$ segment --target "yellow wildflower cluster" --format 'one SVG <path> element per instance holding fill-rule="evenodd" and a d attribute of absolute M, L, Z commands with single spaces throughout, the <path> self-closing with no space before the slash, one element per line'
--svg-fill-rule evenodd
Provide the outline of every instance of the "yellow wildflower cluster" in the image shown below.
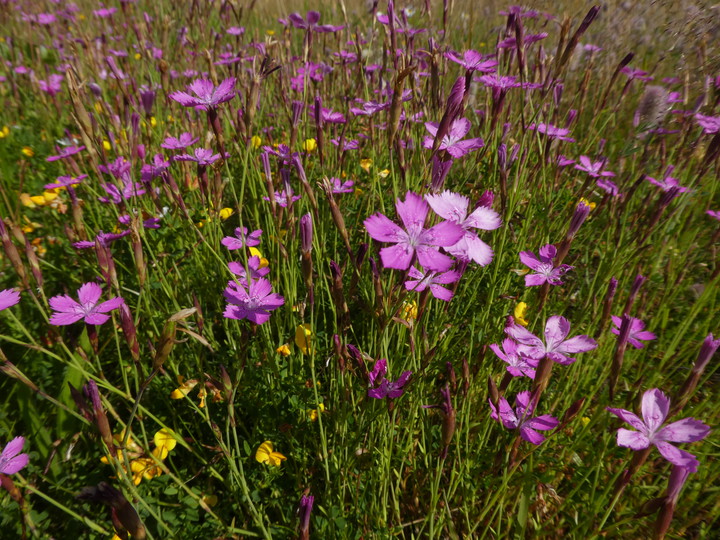
<path fill-rule="evenodd" d="M 170 395 L 171 399 L 184 399 L 195 387 L 199 383 L 198 379 L 193 379 L 185 380 L 183 376 L 178 375 L 177 379 L 180 386 L 174 390 Z M 222 401 L 223 397 L 221 392 L 211 381 L 207 381 L 204 388 L 203 386 L 198 392 L 198 397 L 200 401 L 199 408 L 204 408 L 206 404 L 206 400 L 208 393 L 208 388 L 212 396 L 212 400 L 214 403 Z"/>
<path fill-rule="evenodd" d="M 46 207 L 50 207 L 56 210 L 60 213 L 65 213 L 67 210 L 67 206 L 59 195 L 63 188 L 53 188 L 55 189 L 46 190 L 40 195 L 32 196 L 26 193 L 20 194 L 20 200 L 23 205 L 29 208 Z"/>
<path fill-rule="evenodd" d="M 157 461 L 163 461 L 175 447 L 177 443 L 175 436 L 169 429 L 164 428 L 156 432 L 153 439 L 155 446 L 151 452 L 151 456 L 143 453 L 142 449 L 132 437 L 128 438 L 125 449 L 130 461 L 130 469 L 128 472 L 132 477 L 134 485 L 139 485 L 143 479 L 149 480 L 162 474 L 162 469 L 157 463 Z M 124 438 L 124 431 L 119 434 L 114 435 L 113 438 L 118 447 L 121 445 Z M 119 447 L 117 450 L 117 458 L 120 463 L 124 463 L 123 452 Z M 100 459 L 102 463 L 109 464 L 109 459 L 105 456 Z"/>
<path fill-rule="evenodd" d="M 283 454 L 274 451 L 273 445 L 271 441 L 265 441 L 260 446 L 256 452 L 255 458 L 259 463 L 263 463 L 272 467 L 279 467 L 283 461 L 287 459 Z"/>

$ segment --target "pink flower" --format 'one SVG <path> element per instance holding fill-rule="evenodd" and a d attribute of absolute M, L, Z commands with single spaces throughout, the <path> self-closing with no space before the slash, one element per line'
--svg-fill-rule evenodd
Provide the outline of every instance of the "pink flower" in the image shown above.
<path fill-rule="evenodd" d="M 556 139 L 569 142 L 575 142 L 575 139 L 569 137 L 570 130 L 566 128 L 560 128 L 550 124 L 540 123 L 538 124 L 532 124 L 527 127 L 530 129 L 535 130 L 551 139 Z"/>
<path fill-rule="evenodd" d="M 426 199 L 431 208 L 441 217 L 462 227 L 464 234 L 458 242 L 446 248 L 448 252 L 462 260 L 469 261 L 471 260 L 482 266 L 486 266 L 492 261 L 493 252 L 489 245 L 482 241 L 472 229 L 491 230 L 497 229 L 501 224 L 501 219 L 498 213 L 487 206 L 481 205 L 468 215 L 469 198 L 446 190 L 442 193 L 437 195 L 426 195 Z"/>
<path fill-rule="evenodd" d="M 396 200 L 396 209 L 406 229 L 404 229 L 380 213 L 368 217 L 364 222 L 368 234 L 375 240 L 397 244 L 391 247 L 381 248 L 380 254 L 384 267 L 394 269 L 405 270 L 410 267 L 416 255 L 419 262 L 427 270 L 441 272 L 448 270 L 453 264 L 452 259 L 436 250 L 438 246 L 447 247 L 455 245 L 464 235 L 463 227 L 449 221 L 444 221 L 428 229 L 423 228 L 429 209 L 428 203 L 416 193 L 408 191 L 405 201 Z"/>
<path fill-rule="evenodd" d="M 570 265 L 562 264 L 557 267 L 554 266 L 553 261 L 557 254 L 556 247 L 550 243 L 540 248 L 539 253 L 539 258 L 529 251 L 520 252 L 519 256 L 522 263 L 537 273 L 525 275 L 525 283 L 526 287 L 543 285 L 545 283 L 552 285 L 559 285 L 563 284 L 560 278 L 566 273 L 574 268 Z"/>
<path fill-rule="evenodd" d="M 16 437 L 7 444 L 0 455 L 0 473 L 9 475 L 17 473 L 27 465 L 29 461 L 29 457 L 28 454 L 20 453 L 24 445 L 25 439 L 22 437 Z"/>
<path fill-rule="evenodd" d="M 708 134 L 714 134 L 720 132 L 720 116 L 715 117 L 698 114 L 696 114 L 695 118 L 699 126 L 703 129 L 703 133 Z"/>
<path fill-rule="evenodd" d="M 188 86 L 188 90 L 195 94 L 195 97 L 183 91 L 177 91 L 170 94 L 170 98 L 184 106 L 206 111 L 215 107 L 220 104 L 231 100 L 235 95 L 234 87 L 236 79 L 231 77 L 224 80 L 215 88 L 211 80 L 199 79 L 194 81 Z"/>
<path fill-rule="evenodd" d="M 583 171 L 592 177 L 614 177 L 615 173 L 608 171 L 604 171 L 602 170 L 605 164 L 605 161 L 592 162 L 588 156 L 579 156 L 580 164 L 575 165 L 575 169 Z"/>
<path fill-rule="evenodd" d="M 194 151 L 193 155 L 185 154 L 178 155 L 173 158 L 177 161 L 195 161 L 199 166 L 206 167 L 219 160 L 221 156 L 220 153 L 214 154 L 212 149 L 196 148 Z"/>
<path fill-rule="evenodd" d="M 468 50 L 463 53 L 462 57 L 458 54 L 454 52 L 448 52 L 444 54 L 446 58 L 460 65 L 470 71 L 478 71 L 484 73 L 490 73 L 494 72 L 498 62 L 491 57 L 485 56 L 474 50 Z"/>
<path fill-rule="evenodd" d="M 645 326 L 645 323 L 639 319 L 630 316 L 630 330 L 627 341 L 637 349 L 641 349 L 644 348 L 644 344 L 639 340 L 647 341 L 656 339 L 657 337 L 654 333 L 644 330 Z M 619 336 L 622 323 L 622 317 L 612 316 L 612 321 L 615 328 L 610 329 L 612 333 Z"/>
<path fill-rule="evenodd" d="M 272 293 L 272 286 L 267 279 L 261 278 L 255 280 L 248 280 L 247 286 L 233 281 L 229 282 L 224 292 L 224 296 L 229 303 L 226 307 L 224 314 L 225 317 L 239 320 L 246 319 L 256 324 L 264 324 L 270 317 L 270 312 L 278 308 L 284 304 L 284 298 L 276 293 Z"/>
<path fill-rule="evenodd" d="M 432 294 L 435 298 L 445 301 L 450 301 L 453 296 L 453 292 L 439 285 L 446 284 L 457 282 L 462 277 L 462 273 L 454 270 L 442 273 L 432 272 L 424 273 L 420 271 L 415 267 L 411 267 L 408 274 L 413 279 L 405 281 L 405 288 L 409 291 L 421 292 L 425 290 L 429 287 Z"/>
<path fill-rule="evenodd" d="M 461 140 L 469 131 L 471 127 L 470 121 L 465 118 L 461 118 L 453 121 L 450 126 L 448 132 L 443 138 L 438 150 L 445 150 L 454 158 L 459 158 L 474 150 L 481 148 L 485 144 L 481 138 L 476 138 Z M 437 123 L 433 122 L 426 122 L 425 126 L 427 130 L 431 135 L 424 138 L 423 145 L 426 148 L 432 148 L 439 127 Z"/>
<path fill-rule="evenodd" d="M 245 227 L 237 227 L 235 230 L 235 237 L 224 237 L 220 242 L 229 250 L 235 250 L 243 248 L 244 246 L 253 247 L 260 244 L 260 237 L 263 231 L 261 230 L 255 230 L 248 235 L 248 229 Z"/>
<path fill-rule="evenodd" d="M 547 320 L 544 334 L 545 342 L 517 323 L 507 327 L 505 331 L 508 335 L 520 344 L 517 351 L 538 360 L 547 357 L 555 362 L 566 365 L 576 361 L 567 354 L 572 354 L 586 352 L 597 348 L 597 343 L 591 338 L 585 335 L 581 335 L 565 340 L 570 330 L 570 322 L 562 316 L 552 316 Z"/>
<path fill-rule="evenodd" d="M 675 465 L 686 468 L 691 472 L 696 472 L 699 464 L 695 456 L 668 443 L 681 443 L 698 441 L 706 437 L 710 431 L 709 426 L 692 418 L 686 418 L 672 423 L 661 428 L 668 415 L 671 400 L 659 389 L 650 389 L 643 394 L 641 407 L 642 413 L 642 419 L 633 413 L 623 409 L 605 408 L 610 412 L 632 426 L 636 431 L 620 428 L 617 433 L 617 444 L 637 451 L 645 449 L 652 445 L 656 446 L 663 457 Z"/>
<path fill-rule="evenodd" d="M 167 137 L 164 141 L 160 146 L 163 148 L 175 150 L 184 149 L 194 144 L 199 141 L 199 138 L 195 138 L 189 133 L 186 132 L 181 134 L 179 138 L 171 137 Z"/>
<path fill-rule="evenodd" d="M 57 326 L 70 325 L 84 318 L 85 324 L 102 325 L 111 317 L 105 313 L 120 307 L 125 301 L 120 297 L 115 297 L 102 303 L 98 303 L 103 290 L 98 284 L 91 282 L 82 285 L 78 290 L 79 303 L 67 295 L 55 296 L 49 299 L 50 307 L 55 311 L 50 318 L 49 323 Z"/>
<path fill-rule="evenodd" d="M 496 344 L 491 344 L 490 347 L 499 358 L 508 364 L 507 370 L 512 376 L 517 377 L 526 376 L 532 379 L 535 377 L 535 369 L 540 361 L 524 355 L 518 350 L 519 345 L 511 339 L 507 338 L 502 341 L 502 349 Z"/>
<path fill-rule="evenodd" d="M 0 311 L 6 309 L 15 305 L 19 303 L 20 299 L 20 293 L 13 289 L 6 289 L 1 291 L 0 292 Z"/>
<path fill-rule="evenodd" d="M 490 400 L 491 413 L 491 417 L 496 420 L 500 420 L 506 429 L 518 429 L 522 439 L 535 445 L 541 444 L 546 438 L 535 430 L 545 431 L 553 429 L 559 424 L 556 418 L 549 415 L 543 415 L 532 418 L 531 416 L 534 411 L 534 406 L 530 402 L 531 392 L 525 391 L 517 394 L 515 411 L 511 408 L 507 400 L 503 397 L 499 399 L 497 410 Z"/>
<path fill-rule="evenodd" d="M 387 360 L 381 359 L 376 362 L 372 371 L 368 373 L 369 383 L 371 387 L 377 384 L 380 385 L 376 388 L 370 388 L 368 391 L 368 396 L 377 399 L 382 399 L 387 397 L 392 399 L 400 397 L 404 391 L 404 387 L 408 382 L 412 372 L 408 371 L 403 372 L 401 376 L 395 381 L 389 381 L 385 376 L 387 372 Z"/>

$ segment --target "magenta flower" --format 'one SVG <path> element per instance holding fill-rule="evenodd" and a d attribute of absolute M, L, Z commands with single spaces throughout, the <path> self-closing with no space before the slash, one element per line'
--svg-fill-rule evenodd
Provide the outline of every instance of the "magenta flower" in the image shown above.
<path fill-rule="evenodd" d="M 68 158 L 81 152 L 87 147 L 83 146 L 69 146 L 64 148 L 60 148 L 57 155 L 49 156 L 46 159 L 46 161 L 51 162 Z"/>
<path fill-rule="evenodd" d="M 648 75 L 648 72 L 635 68 L 629 66 L 625 66 L 619 71 L 623 73 L 631 80 L 635 79 L 647 82 L 653 80 L 653 77 Z"/>
<path fill-rule="evenodd" d="M 195 138 L 189 133 L 185 132 L 180 135 L 179 138 L 171 137 L 167 137 L 164 141 L 160 146 L 163 148 L 174 150 L 179 150 L 184 149 L 194 144 L 199 141 L 199 138 Z"/>
<path fill-rule="evenodd" d="M 606 161 L 591 162 L 589 157 L 584 155 L 579 157 L 580 163 L 575 165 L 575 169 L 586 172 L 590 176 L 595 178 L 600 177 L 614 177 L 615 173 L 608 171 L 602 171 Z"/>
<path fill-rule="evenodd" d="M 708 134 L 714 134 L 720 132 L 720 116 L 713 117 L 700 114 L 695 114 L 695 119 L 700 127 L 703 128 L 703 133 Z"/>
<path fill-rule="evenodd" d="M 708 210 L 707 209 L 706 214 L 713 218 L 717 220 L 720 220 L 720 210 L 716 211 L 717 210 Z"/>
<path fill-rule="evenodd" d="M 659 180 L 649 176 L 644 177 L 648 182 L 661 188 L 664 192 L 668 192 L 671 188 L 677 188 L 676 195 L 691 191 L 688 187 L 680 186 L 677 178 L 670 176 L 674 168 L 671 164 L 666 170 L 663 178 Z"/>
<path fill-rule="evenodd" d="M 530 129 L 535 130 L 551 139 L 556 139 L 569 142 L 575 142 L 575 139 L 569 137 L 570 130 L 566 128 L 560 128 L 550 124 L 540 123 L 538 124 L 532 124 L 527 127 Z"/>
<path fill-rule="evenodd" d="M 627 341 L 637 349 L 642 349 L 645 345 L 639 340 L 646 341 L 654 340 L 658 337 L 653 333 L 645 330 L 645 323 L 639 319 L 631 317 L 629 337 Z M 611 316 L 612 321 L 615 328 L 610 329 L 612 333 L 619 336 L 623 318 L 615 316 Z"/>
<path fill-rule="evenodd" d="M 199 79 L 194 81 L 188 86 L 188 90 L 194 93 L 195 97 L 185 92 L 179 91 L 174 92 L 169 95 L 171 99 L 187 107 L 193 107 L 198 110 L 206 111 L 213 108 L 222 103 L 230 101 L 235 95 L 234 86 L 236 81 L 233 77 L 223 80 L 216 88 L 211 81 L 204 79 Z"/>
<path fill-rule="evenodd" d="M 299 13 L 293 13 L 288 16 L 289 21 L 295 28 L 322 33 L 335 32 L 341 30 L 344 26 L 320 25 L 318 23 L 320 19 L 320 13 L 316 11 L 308 11 L 304 19 Z"/>
<path fill-rule="evenodd" d="M 557 254 L 556 247 L 550 243 L 540 248 L 539 253 L 539 257 L 535 257 L 534 253 L 527 251 L 520 252 L 519 256 L 522 263 L 536 273 L 525 275 L 525 283 L 526 287 L 543 285 L 545 283 L 552 285 L 562 285 L 561 277 L 570 270 L 574 268 L 573 266 L 562 264 L 557 267 L 554 266 L 553 261 Z"/>
<path fill-rule="evenodd" d="M 48 94 L 52 97 L 56 95 L 61 92 L 63 80 L 64 76 L 59 74 L 51 74 L 47 81 L 43 80 L 38 80 L 38 84 L 40 89 Z"/>
<path fill-rule="evenodd" d="M 200 166 L 208 166 L 219 160 L 221 156 L 220 153 L 214 154 L 212 149 L 196 148 L 194 151 L 194 155 L 184 154 L 178 155 L 173 158 L 177 161 L 191 161 L 196 162 Z"/>
<path fill-rule="evenodd" d="M 425 290 L 429 287 L 434 298 L 445 301 L 450 301 L 453 296 L 453 292 L 440 285 L 457 282 L 462 277 L 462 273 L 454 270 L 442 273 L 432 272 L 423 273 L 415 267 L 411 267 L 408 274 L 411 279 L 404 282 L 405 288 L 409 291 L 421 292 Z"/>
<path fill-rule="evenodd" d="M 465 118 L 459 118 L 452 122 L 447 134 L 443 136 L 439 150 L 445 150 L 454 158 L 459 158 L 464 156 L 470 152 L 480 148 L 485 144 L 481 138 L 461 140 L 469 131 L 471 127 L 470 121 Z M 431 135 L 424 138 L 423 145 L 425 148 L 432 149 L 439 125 L 434 122 L 426 122 L 425 126 L 427 130 Z"/>
<path fill-rule="evenodd" d="M 116 297 L 98 304 L 102 291 L 101 287 L 97 283 L 90 282 L 82 285 L 78 290 L 79 303 L 67 295 L 58 295 L 49 299 L 49 305 L 55 311 L 50 318 L 50 324 L 58 326 L 70 325 L 82 319 L 88 324 L 97 325 L 103 324 L 111 317 L 105 313 L 119 308 L 124 302 L 123 298 Z"/>
<path fill-rule="evenodd" d="M 285 208 L 291 203 L 301 199 L 301 196 L 293 194 L 295 193 L 290 186 L 285 187 L 287 188 L 279 192 L 274 192 L 274 197 L 275 203 L 281 207 Z M 270 198 L 264 196 L 262 200 L 270 201 Z"/>
<path fill-rule="evenodd" d="M 270 317 L 270 312 L 278 308 L 284 304 L 284 298 L 280 295 L 272 292 L 272 287 L 269 281 L 263 277 L 256 280 L 249 280 L 248 287 L 231 280 L 224 292 L 224 296 L 229 303 L 226 307 L 224 317 L 240 320 L 247 319 L 256 324 L 264 324 Z"/>
<path fill-rule="evenodd" d="M 642 419 L 630 411 L 608 407 L 607 410 L 632 426 L 636 431 L 620 428 L 617 433 L 617 445 L 630 448 L 636 451 L 645 449 L 652 445 L 656 446 L 663 457 L 675 465 L 686 468 L 691 472 L 696 472 L 699 464 L 695 456 L 670 444 L 675 443 L 695 442 L 705 438 L 710 432 L 709 426 L 692 418 L 686 418 L 672 423 L 661 428 L 668 415 L 671 400 L 659 389 L 650 389 L 643 394 L 641 407 L 642 413 Z"/>
<path fill-rule="evenodd" d="M 246 246 L 249 247 L 253 247 L 260 244 L 260 237 L 263 231 L 261 230 L 255 230 L 248 235 L 248 229 L 245 227 L 237 227 L 235 230 L 235 237 L 224 237 L 220 242 L 229 250 L 235 250 L 240 249 Z"/>
<path fill-rule="evenodd" d="M 455 244 L 446 248 L 448 252 L 462 260 L 469 261 L 471 260 L 482 266 L 488 265 L 492 261 L 493 252 L 489 245 L 482 241 L 472 229 L 493 230 L 501 226 L 501 219 L 499 214 L 487 206 L 478 206 L 473 212 L 468 215 L 469 199 L 461 195 L 447 190 L 440 194 L 434 195 L 427 195 L 426 199 L 431 208 L 441 217 L 462 227 L 465 235 Z"/>
<path fill-rule="evenodd" d="M 619 189 L 617 185 L 613 182 L 605 178 L 599 178 L 596 182 L 597 186 L 602 189 L 608 194 L 615 197 L 620 196 Z"/>
<path fill-rule="evenodd" d="M 416 255 L 419 262 L 427 270 L 441 272 L 448 270 L 453 264 L 452 258 L 438 252 L 437 247 L 447 247 L 455 245 L 464 235 L 463 227 L 449 221 L 444 221 L 428 229 L 423 228 L 429 209 L 428 203 L 416 193 L 408 191 L 405 201 L 396 200 L 396 209 L 406 229 L 400 227 L 384 215 L 379 213 L 366 218 L 364 224 L 371 238 L 383 242 L 395 243 L 395 246 L 382 248 L 380 254 L 384 267 L 394 269 L 405 270 L 410 267 Z"/>
<path fill-rule="evenodd" d="M 499 358 L 508 364 L 507 370 L 512 376 L 517 377 L 526 376 L 532 379 L 535 377 L 535 368 L 537 367 L 539 360 L 530 357 L 522 354 L 519 350 L 519 345 L 511 339 L 507 338 L 502 341 L 502 349 L 496 344 L 491 344 L 490 347 Z"/>
<path fill-rule="evenodd" d="M 500 420 L 505 428 L 512 430 L 518 429 L 522 439 L 535 445 L 541 444 L 546 438 L 535 430 L 545 431 L 553 429 L 558 426 L 559 422 L 553 417 L 549 415 L 543 415 L 532 418 L 531 416 L 534 411 L 534 405 L 530 403 L 531 391 L 525 391 L 517 394 L 515 411 L 511 408 L 507 400 L 503 397 L 499 398 L 498 408 L 496 408 L 490 400 L 491 416 L 494 420 Z"/>
<path fill-rule="evenodd" d="M 361 99 L 356 101 L 362 104 L 362 108 L 352 107 L 350 108 L 350 112 L 357 116 L 371 116 L 377 113 L 386 109 L 390 107 L 390 102 L 382 103 L 378 103 L 374 101 L 363 102 Z"/>
<path fill-rule="evenodd" d="M 570 322 L 562 316 L 552 316 L 547 320 L 544 334 L 545 342 L 517 323 L 507 327 L 505 331 L 508 335 L 520 344 L 518 351 L 523 354 L 538 360 L 547 357 L 553 361 L 565 365 L 573 363 L 575 359 L 567 355 L 590 351 L 597 348 L 597 343 L 591 338 L 585 335 L 581 335 L 565 340 L 570 330 Z"/>
<path fill-rule="evenodd" d="M 354 192 L 354 183 L 351 179 L 344 182 L 340 179 L 335 177 L 331 177 L 328 182 L 329 190 L 334 194 L 339 194 L 350 193 Z"/>
<path fill-rule="evenodd" d="M 239 278 L 238 280 L 243 287 L 248 287 L 247 277 L 249 272 L 250 280 L 256 280 L 269 274 L 270 270 L 268 266 L 262 266 L 262 264 L 260 256 L 252 256 L 248 258 L 247 270 L 242 263 L 234 261 L 228 263 L 229 270 Z"/>
<path fill-rule="evenodd" d="M 64 187 L 65 188 L 72 186 L 79 185 L 81 181 L 89 176 L 86 174 L 82 174 L 76 177 L 68 176 L 58 176 L 56 182 L 44 185 L 44 189 L 51 189 Z"/>
<path fill-rule="evenodd" d="M 108 204 L 108 203 L 119 204 L 125 200 L 145 194 L 145 190 L 140 183 L 123 180 L 123 185 L 122 190 L 114 184 L 108 183 L 101 184 L 101 186 L 108 195 L 108 197 L 97 197 L 100 202 Z"/>
<path fill-rule="evenodd" d="M 24 445 L 25 439 L 19 436 L 11 440 L 5 447 L 0 455 L 0 473 L 9 475 L 17 473 L 27 465 L 29 461 L 29 455 L 21 452 Z"/>
<path fill-rule="evenodd" d="M 454 52 L 448 52 L 444 54 L 446 58 L 460 65 L 469 71 L 478 71 L 484 73 L 490 73 L 494 72 L 498 62 L 490 57 L 483 55 L 476 51 L 472 50 L 468 50 L 463 53 L 462 57 L 458 54 Z"/>
<path fill-rule="evenodd" d="M 371 387 L 378 385 L 376 388 L 370 388 L 368 391 L 368 396 L 377 399 L 382 399 L 387 397 L 393 399 L 400 397 L 404 391 L 404 387 L 408 382 L 412 372 L 408 371 L 403 372 L 401 376 L 395 381 L 389 381 L 385 376 L 387 372 L 387 361 L 384 359 L 380 359 L 375 364 L 372 371 L 368 373 L 369 383 Z"/>
<path fill-rule="evenodd" d="M 19 303 L 20 299 L 20 293 L 13 289 L 6 289 L 1 291 L 0 292 L 0 311 L 6 309 L 15 305 Z"/>

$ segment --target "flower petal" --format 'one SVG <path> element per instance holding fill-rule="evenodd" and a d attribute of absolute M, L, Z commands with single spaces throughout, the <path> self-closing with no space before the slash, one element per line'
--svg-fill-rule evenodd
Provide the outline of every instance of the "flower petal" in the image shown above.
<path fill-rule="evenodd" d="M 568 320 L 561 316 L 551 316 L 546 323 L 544 335 L 548 352 L 549 351 L 553 351 L 559 346 L 568 334 L 570 330 L 570 324 Z"/>
<path fill-rule="evenodd" d="M 415 251 L 412 247 L 405 243 L 400 243 L 394 246 L 383 248 L 380 251 L 381 259 L 384 267 L 401 270 L 405 270 L 411 265 Z M 446 267 L 440 270 L 446 270 L 450 265 Z"/>
<path fill-rule="evenodd" d="M 687 469 L 691 472 L 696 472 L 700 462 L 690 453 L 677 448 L 665 441 L 657 441 L 655 444 L 663 457 L 673 464 Z"/>
<path fill-rule="evenodd" d="M 608 407 L 605 409 L 618 417 L 622 420 L 630 425 L 637 430 L 644 432 L 646 431 L 646 427 L 642 420 L 636 415 L 630 411 L 622 409 Z"/>
<path fill-rule="evenodd" d="M 385 215 L 378 213 L 367 218 L 364 222 L 365 227 L 370 237 L 376 240 L 384 242 L 398 242 L 407 237 L 407 233 L 398 225 L 392 221 Z"/>
<path fill-rule="evenodd" d="M 670 442 L 681 443 L 698 441 L 706 437 L 710 431 L 710 427 L 702 422 L 692 418 L 686 418 L 672 423 L 666 426 L 656 433 L 653 439 L 656 441 L 661 440 Z"/>
<path fill-rule="evenodd" d="M 79 302 L 84 306 L 91 305 L 95 305 L 101 297 L 102 289 L 97 283 L 89 282 L 82 285 L 78 291 Z"/>
<path fill-rule="evenodd" d="M 669 409 L 670 401 L 664 393 L 658 389 L 652 389 L 647 391 L 643 394 L 641 407 L 643 420 L 646 426 L 651 433 L 657 430 L 666 419 Z"/>
<path fill-rule="evenodd" d="M 641 432 L 628 430 L 624 428 L 619 428 L 617 434 L 617 445 L 630 448 L 634 450 L 641 450 L 647 448 L 650 444 L 649 439 Z"/>

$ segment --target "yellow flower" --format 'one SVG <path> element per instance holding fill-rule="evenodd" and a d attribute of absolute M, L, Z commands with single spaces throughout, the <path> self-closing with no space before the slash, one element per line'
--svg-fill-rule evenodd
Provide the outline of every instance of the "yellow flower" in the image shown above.
<path fill-rule="evenodd" d="M 152 453 L 156 457 L 161 460 L 165 459 L 170 451 L 174 449 L 177 443 L 173 433 L 168 428 L 164 428 L 155 433 L 153 440 L 156 446 Z"/>
<path fill-rule="evenodd" d="M 171 123 L 175 122 L 174 121 L 174 117 L 171 115 L 167 115 L 167 121 Z"/>
<path fill-rule="evenodd" d="M 46 254 L 47 250 L 41 243 L 43 239 L 39 237 L 32 240 L 31 244 L 38 255 L 42 257 Z"/>
<path fill-rule="evenodd" d="M 382 171 L 378 172 L 378 176 L 382 178 L 386 178 L 390 173 L 389 169 L 383 169 Z"/>
<path fill-rule="evenodd" d="M 94 107 L 97 113 L 101 114 L 103 111 L 103 106 L 101 102 L 97 101 L 94 103 Z"/>
<path fill-rule="evenodd" d="M 34 154 L 34 150 L 31 147 L 27 146 L 26 146 L 21 149 L 21 153 L 27 157 L 33 157 L 35 153 Z"/>
<path fill-rule="evenodd" d="M 260 260 L 259 268 L 264 268 L 270 265 L 267 259 L 263 257 L 261 253 L 257 248 L 253 247 L 249 247 L 249 251 L 251 256 L 257 256 L 261 259 Z"/>
<path fill-rule="evenodd" d="M 25 233 L 31 233 L 35 231 L 37 229 L 42 227 L 43 226 L 39 223 L 33 222 L 28 219 L 27 216 L 23 216 L 24 221 L 25 223 L 22 227 L 22 231 Z"/>
<path fill-rule="evenodd" d="M 105 151 L 110 151 L 112 147 L 111 148 L 111 143 L 107 140 L 103 140 L 103 142 L 102 144 Z"/>
<path fill-rule="evenodd" d="M 591 210 L 594 210 L 596 207 L 596 203 L 592 202 L 591 202 L 585 198 L 580 198 L 580 201 L 578 202 L 581 202 L 590 207 Z"/>
<path fill-rule="evenodd" d="M 251 143 L 252 147 L 256 149 L 260 147 L 262 143 L 262 139 L 259 136 L 255 135 L 251 137 Z"/>
<path fill-rule="evenodd" d="M 134 57 L 136 61 L 137 60 L 140 60 L 142 57 L 140 53 L 135 53 Z"/>
<path fill-rule="evenodd" d="M 513 314 L 515 321 L 522 326 L 526 326 L 530 323 L 524 318 L 527 312 L 527 304 L 524 302 L 519 302 L 516 306 L 514 310 L 514 314 Z"/>
<path fill-rule="evenodd" d="M 291 353 L 290 348 L 288 344 L 283 344 L 276 349 L 276 352 L 283 356 L 289 356 Z"/>
<path fill-rule="evenodd" d="M 590 420 L 590 418 L 588 417 L 583 417 L 582 416 L 581 421 L 583 425 L 583 426 L 587 426 L 589 424 Z"/>
<path fill-rule="evenodd" d="M 360 160 L 360 167 L 368 173 L 372 165 L 372 159 L 366 158 Z"/>
<path fill-rule="evenodd" d="M 218 504 L 218 499 L 217 495 L 213 494 L 206 494 L 208 495 L 203 495 L 201 499 L 207 506 L 212 507 Z"/>
<path fill-rule="evenodd" d="M 226 220 L 234 214 L 234 210 L 231 208 L 227 207 L 220 209 L 219 216 L 221 220 Z"/>
<path fill-rule="evenodd" d="M 287 459 L 285 456 L 280 453 L 273 450 L 273 445 L 271 441 L 265 441 L 260 446 L 256 452 L 255 459 L 260 463 L 264 463 L 270 466 L 280 466 L 282 462 Z"/>
<path fill-rule="evenodd" d="M 295 342 L 296 346 L 300 349 L 303 354 L 308 354 L 312 346 L 311 341 L 312 331 L 309 324 L 301 324 L 296 328 L 295 337 Z"/>
<path fill-rule="evenodd" d="M 410 301 L 406 300 L 403 303 L 401 310 L 401 316 L 407 321 L 411 321 L 416 319 L 418 314 L 418 306 L 415 300 Z"/>
<path fill-rule="evenodd" d="M 266 35 L 271 36 L 273 36 L 275 34 L 275 30 L 269 29 L 267 30 L 266 31 Z"/>
<path fill-rule="evenodd" d="M 314 138 L 310 138 L 305 140 L 302 147 L 304 151 L 308 152 L 312 152 L 316 150 L 317 148 L 317 143 L 315 139 Z"/>
<path fill-rule="evenodd" d="M 319 403 L 317 409 L 310 409 L 307 411 L 308 415 L 310 421 L 314 422 L 317 420 L 319 413 L 321 413 L 325 411 L 324 403 Z"/>
<path fill-rule="evenodd" d="M 180 386 L 174 390 L 170 395 L 171 399 L 181 399 L 187 396 L 198 383 L 198 379 L 193 379 L 185 381 L 183 376 L 178 375 L 177 379 Z"/>
<path fill-rule="evenodd" d="M 0 130 L 0 139 L 5 138 L 9 135 L 10 131 L 8 126 L 6 125 L 1 128 Z"/>
<path fill-rule="evenodd" d="M 207 390 L 205 388 L 201 388 L 199 392 L 198 393 L 198 398 L 200 399 L 199 408 L 204 408 L 206 405 Z"/>

